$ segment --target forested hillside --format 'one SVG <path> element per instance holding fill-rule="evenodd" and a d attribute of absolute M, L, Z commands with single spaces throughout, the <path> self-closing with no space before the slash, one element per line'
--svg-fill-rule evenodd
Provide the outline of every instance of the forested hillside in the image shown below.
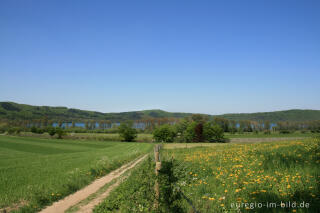
<path fill-rule="evenodd" d="M 92 111 L 82 110 L 64 107 L 35 106 L 15 103 L 13 102 L 0 102 L 0 119 L 15 120 L 43 119 L 45 117 L 51 120 L 81 120 L 85 119 L 98 120 L 108 120 L 116 122 L 119 122 L 127 120 L 139 120 L 157 118 L 183 118 L 192 115 L 191 113 L 174 113 L 161 110 L 148 110 L 127 112 L 115 113 L 104 113 Z M 276 122 L 283 121 L 305 121 L 320 120 L 320 110 L 288 110 L 286 111 L 265 112 L 257 113 L 250 113 L 230 114 L 218 115 L 215 117 L 222 117 L 231 120 L 235 120 L 239 121 L 243 120 Z M 215 116 L 214 114 L 209 116 Z"/>

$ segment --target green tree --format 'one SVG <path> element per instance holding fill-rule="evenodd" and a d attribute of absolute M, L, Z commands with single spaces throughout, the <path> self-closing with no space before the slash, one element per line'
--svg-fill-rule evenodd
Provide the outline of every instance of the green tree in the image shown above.
<path fill-rule="evenodd" d="M 198 123 L 204 123 L 209 120 L 208 116 L 207 115 L 197 114 L 192 114 L 191 118 L 192 120 L 193 121 L 194 121 Z"/>
<path fill-rule="evenodd" d="M 124 122 L 120 124 L 119 128 L 119 132 L 120 136 L 124 141 L 128 141 L 129 142 L 134 141 L 137 137 L 137 131 L 136 129 L 131 126 L 133 126 L 133 122 L 131 122 L 127 121 L 129 122 Z"/>
<path fill-rule="evenodd" d="M 183 135 L 183 137 L 186 143 L 187 142 L 194 142 L 196 141 L 196 137 L 197 137 L 195 129 L 196 129 L 197 124 L 194 120 L 193 122 L 190 122 L 187 127 Z"/>
<path fill-rule="evenodd" d="M 153 132 L 153 138 L 158 142 L 173 142 L 176 135 L 176 133 L 172 127 L 171 125 L 166 124 L 161 126 L 160 126 L 156 128 Z"/>
<path fill-rule="evenodd" d="M 33 126 L 31 128 L 31 132 L 34 133 L 38 133 L 38 131 L 37 127 Z"/>
<path fill-rule="evenodd" d="M 47 133 L 51 136 L 54 136 L 56 133 L 56 129 L 53 127 L 49 127 L 47 131 L 49 132 Z"/>
<path fill-rule="evenodd" d="M 219 125 L 209 122 L 205 124 L 204 127 L 203 133 L 206 140 L 210 142 L 224 142 L 225 140 L 224 135 L 224 131 Z"/>
<path fill-rule="evenodd" d="M 56 129 L 56 134 L 58 135 L 58 139 L 62 139 L 62 136 L 66 134 L 64 130 L 62 128 L 58 127 Z"/>

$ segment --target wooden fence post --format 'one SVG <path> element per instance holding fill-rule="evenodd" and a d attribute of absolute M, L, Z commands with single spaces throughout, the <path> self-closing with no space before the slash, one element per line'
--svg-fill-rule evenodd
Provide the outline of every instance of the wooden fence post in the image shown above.
<path fill-rule="evenodd" d="M 157 177 L 159 173 L 159 171 L 161 168 L 160 153 L 159 155 L 160 147 L 162 147 L 158 144 L 157 144 L 154 149 L 154 154 L 156 166 L 155 169 L 155 173 Z M 159 184 L 156 178 L 155 185 L 155 196 L 156 200 L 155 201 L 155 208 L 158 209 L 159 205 L 159 199 L 160 193 L 159 188 Z"/>

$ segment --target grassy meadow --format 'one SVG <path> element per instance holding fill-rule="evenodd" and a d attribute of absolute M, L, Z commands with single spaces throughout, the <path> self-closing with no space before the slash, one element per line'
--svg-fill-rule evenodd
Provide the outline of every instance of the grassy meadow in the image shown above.
<path fill-rule="evenodd" d="M 166 143 L 161 152 L 162 167 L 158 177 L 154 177 L 154 161 L 150 159 L 133 172 L 131 176 L 115 190 L 111 194 L 105 201 L 96 207 L 94 212 L 178 212 L 318 212 L 320 200 L 319 184 L 320 176 L 320 141 L 316 139 L 304 139 L 306 140 L 243 144 L 212 144 L 211 146 L 182 148 L 173 147 Z M 153 193 L 149 194 L 156 179 L 160 187 L 159 207 L 155 211 L 155 198 Z M 281 208 L 281 202 L 286 206 Z"/>
<path fill-rule="evenodd" d="M 183 212 L 188 212 L 192 210 L 192 205 L 197 211 L 204 212 L 225 212 L 242 211 L 265 212 L 315 212 L 319 207 L 320 153 L 320 144 L 318 140 L 305 140 L 303 141 L 277 142 L 253 144 L 228 144 L 212 147 L 207 147 L 187 149 L 172 149 L 163 151 L 162 156 L 171 167 L 164 174 L 174 180 L 173 187 L 178 188 L 182 193 L 179 197 L 180 203 L 175 207 Z M 275 208 L 264 206 L 260 208 L 257 203 L 261 203 L 268 206 L 267 202 L 281 205 L 281 201 L 300 204 L 304 202 L 309 204 L 309 208 L 283 208 L 279 207 Z M 185 196 L 189 200 L 182 198 Z"/>
<path fill-rule="evenodd" d="M 34 211 L 38 210 L 43 206 L 58 200 L 88 184 L 96 178 L 101 176 L 115 169 L 141 155 L 148 152 L 152 149 L 152 145 L 144 143 L 108 142 L 92 141 L 85 141 L 46 139 L 26 137 L 0 136 L 0 208 L 11 206 L 26 206 L 23 211 Z"/>

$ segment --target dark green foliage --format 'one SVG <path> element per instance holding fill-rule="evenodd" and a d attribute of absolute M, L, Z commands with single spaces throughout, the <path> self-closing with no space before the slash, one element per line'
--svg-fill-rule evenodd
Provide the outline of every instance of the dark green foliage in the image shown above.
<path fill-rule="evenodd" d="M 284 130 L 280 130 L 280 134 L 290 134 L 292 132 L 290 130 L 282 129 Z"/>
<path fill-rule="evenodd" d="M 208 115 L 196 114 L 192 114 L 191 119 L 191 120 L 196 122 L 197 123 L 204 123 L 208 121 L 209 119 Z"/>
<path fill-rule="evenodd" d="M 163 125 L 155 129 L 153 133 L 153 138 L 158 142 L 173 142 L 175 138 L 176 134 L 172 126 L 165 124 L 167 125 Z"/>
<path fill-rule="evenodd" d="M 47 130 L 49 135 L 52 136 L 54 136 L 56 133 L 56 129 L 52 127 L 49 127 Z"/>
<path fill-rule="evenodd" d="M 185 142 L 195 142 L 196 140 L 196 136 L 197 136 L 195 131 L 196 125 L 197 127 L 197 123 L 193 121 L 194 122 L 190 122 L 187 127 L 183 134 L 184 143 Z"/>
<path fill-rule="evenodd" d="M 31 126 L 31 132 L 37 134 L 43 134 L 45 131 L 45 129 L 35 127 L 34 125 L 32 128 Z"/>
<path fill-rule="evenodd" d="M 37 129 L 34 125 L 31 129 L 32 134 L 33 133 L 37 133 Z"/>
<path fill-rule="evenodd" d="M 125 123 L 121 123 L 121 125 L 119 127 L 119 133 L 121 138 L 125 141 L 129 142 L 134 141 L 137 137 L 137 130 L 131 126 L 134 124 L 131 122 L 123 122 Z"/>
<path fill-rule="evenodd" d="M 228 119 L 217 117 L 215 117 L 214 120 L 214 124 L 218 125 L 219 126 L 223 129 L 224 132 L 229 132 L 230 130 L 229 131 L 230 125 L 230 121 Z"/>
<path fill-rule="evenodd" d="M 204 136 L 206 141 L 213 142 L 224 142 L 225 140 L 224 136 L 224 132 L 222 128 L 219 125 L 209 122 L 204 125 Z"/>
<path fill-rule="evenodd" d="M 0 102 L 0 119 L 17 120 L 15 119 L 26 120 L 43 119 L 45 118 L 51 120 L 70 120 L 68 121 L 77 120 L 83 120 L 87 119 L 92 120 L 108 120 L 114 122 L 119 122 L 129 120 L 138 120 L 152 118 L 181 118 L 186 117 L 192 115 L 189 113 L 173 113 L 167 112 L 160 110 L 150 110 L 129 112 L 117 113 L 105 113 L 90 111 L 75 109 L 69 109 L 65 107 L 34 106 L 22 104 L 18 104 L 13 102 Z"/>
<path fill-rule="evenodd" d="M 117 121 L 119 122 L 127 120 L 137 120 L 153 118 L 185 118 L 191 116 L 191 113 L 172 113 L 159 110 L 148 110 L 131 112 L 115 113 L 104 113 L 74 109 L 69 109 L 65 107 L 32 106 L 31 105 L 19 104 L 11 102 L 0 102 L 0 119 L 5 119 L 14 120 L 18 119 L 23 120 L 44 119 L 55 120 L 83 120 L 87 119 L 94 120 L 102 120 Z M 251 113 L 229 114 L 220 115 L 218 116 L 213 116 L 237 121 L 243 120 L 260 121 L 269 121 L 273 123 L 281 121 L 309 121 L 320 120 L 320 110 L 288 110 L 286 111 L 267 112 L 259 113 Z M 199 118 L 207 120 L 210 115 L 196 115 L 194 118 L 197 122 Z"/>
<path fill-rule="evenodd" d="M 15 107 L 15 103 L 5 102 L 1 102 L 0 105 L 3 109 L 10 111 L 18 111 L 19 113 L 20 109 L 16 106 Z"/>
<path fill-rule="evenodd" d="M 12 127 L 8 129 L 7 132 L 9 135 L 15 134 L 16 132 L 16 128 L 14 127 Z"/>
<path fill-rule="evenodd" d="M 63 136 L 67 134 L 65 132 L 62 128 L 58 127 L 55 129 L 55 133 L 58 135 L 58 139 L 62 139 L 62 135 Z"/>
<path fill-rule="evenodd" d="M 320 110 L 301 110 L 295 109 L 297 110 L 276 111 L 272 112 L 250 113 L 228 114 L 220 115 L 217 117 L 222 117 L 231 120 L 235 120 L 240 121 L 240 120 L 261 121 L 269 121 L 273 123 L 275 123 L 281 121 L 309 121 L 320 120 Z"/>

